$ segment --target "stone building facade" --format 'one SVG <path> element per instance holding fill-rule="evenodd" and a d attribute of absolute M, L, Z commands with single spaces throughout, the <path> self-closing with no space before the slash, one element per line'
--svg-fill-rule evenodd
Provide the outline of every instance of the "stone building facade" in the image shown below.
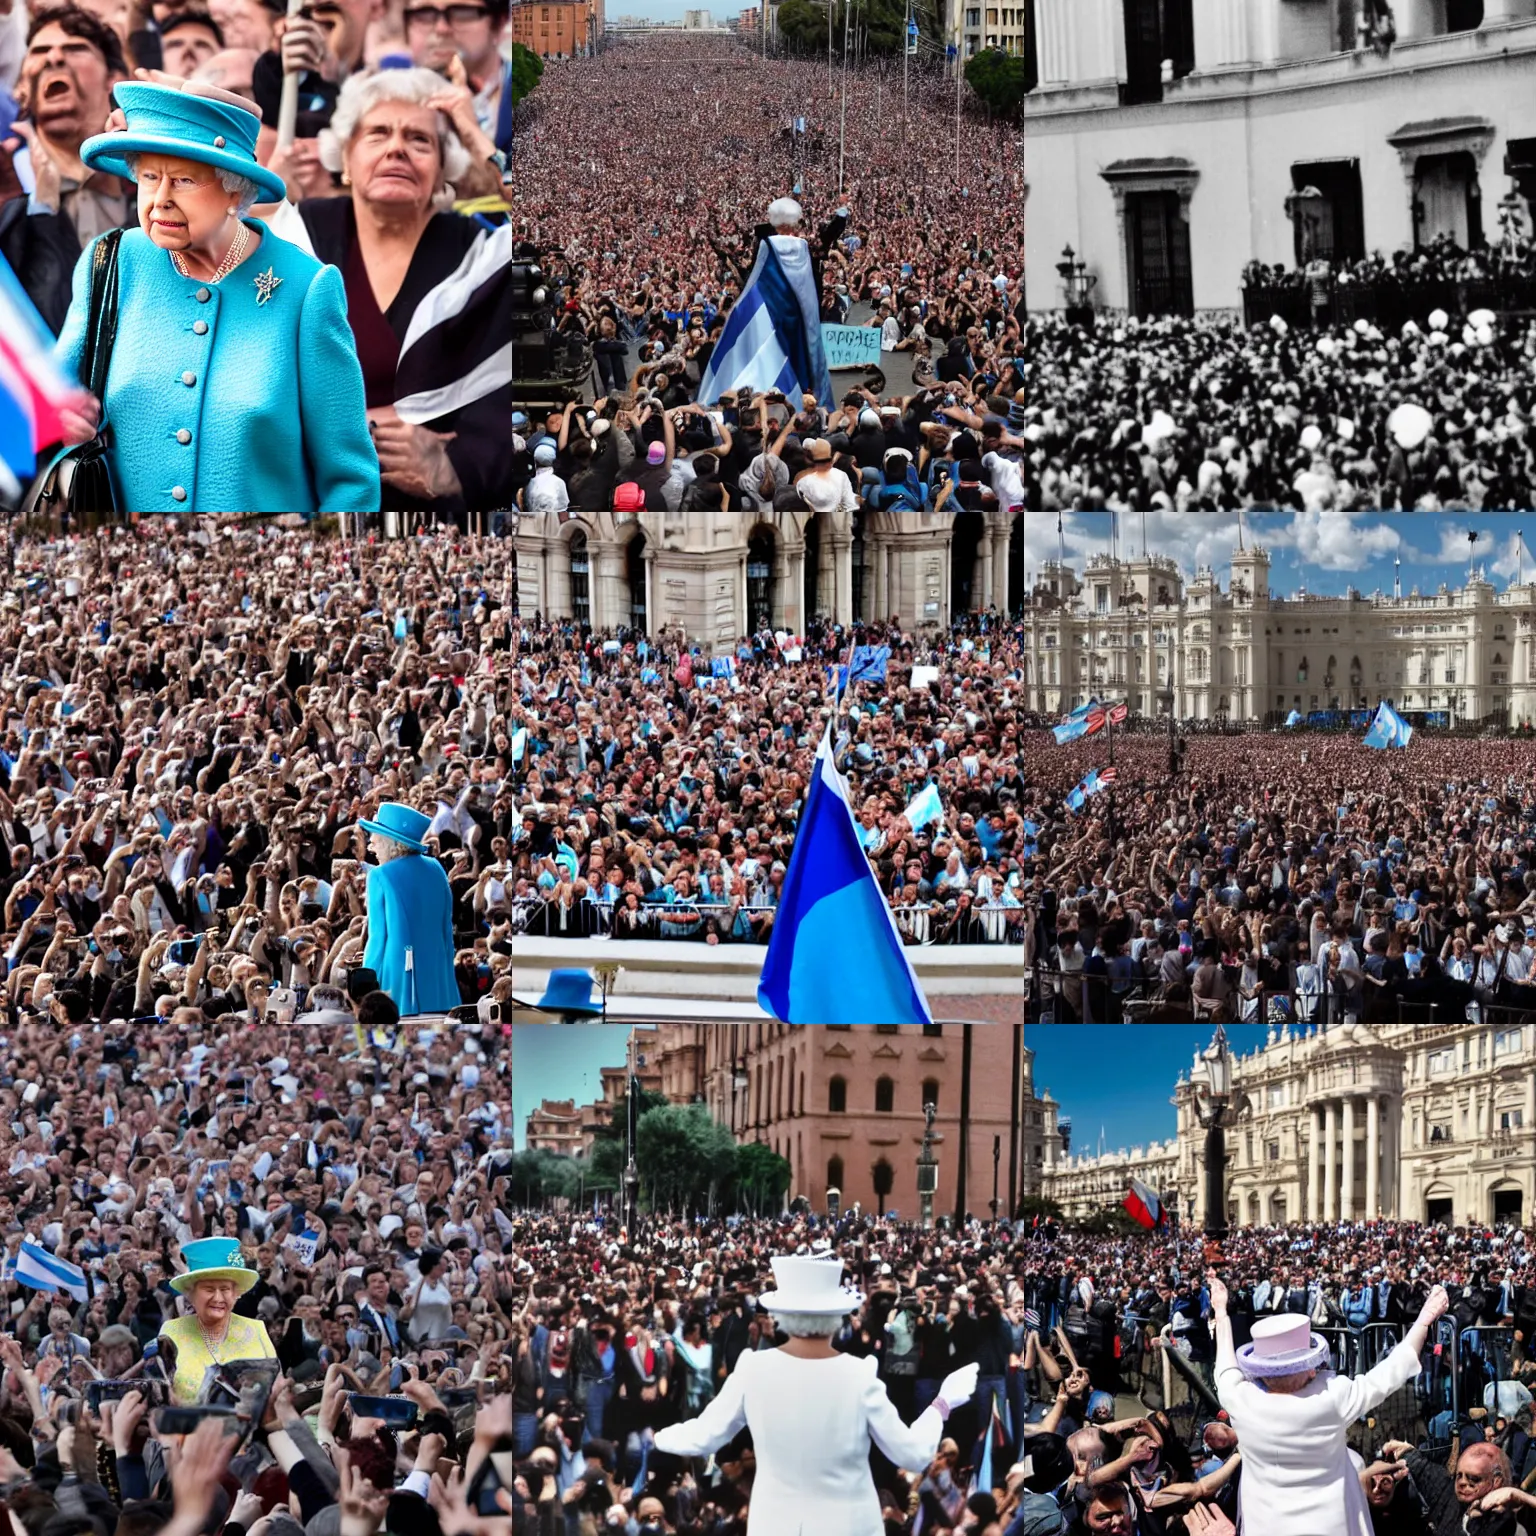
<path fill-rule="evenodd" d="M 1246 1224 L 1318 1220 L 1368 1220 L 1379 1217 L 1462 1223 L 1528 1219 L 1536 1196 L 1536 1025 L 1384 1025 L 1373 1028 L 1347 1025 L 1271 1032 L 1265 1045 L 1234 1060 L 1235 1113 L 1226 1132 L 1228 1221 Z M 1119 1204 L 1132 1174 L 1153 1184 L 1141 1168 L 1156 1168 L 1162 1193 L 1175 1195 L 1191 1221 L 1204 1222 L 1203 1157 L 1205 1135 L 1194 1112 L 1192 1082 L 1182 1074 L 1175 1087 L 1176 1133 L 1172 1143 L 1096 1160 L 1092 1168 L 1073 1158 L 1047 1174 L 1044 1192 L 1072 1209 Z"/>
<path fill-rule="evenodd" d="M 1175 561 L 1163 556 L 1127 560 L 1109 552 L 1089 557 L 1081 573 L 1057 561 L 1045 562 L 1025 613 L 1025 695 L 1027 708 L 1062 714 L 1094 695 L 1126 700 L 1132 712 L 1152 717 L 1172 710 L 1178 719 L 1253 721 L 1298 711 L 1374 708 L 1383 697 L 1402 710 L 1446 711 L 1457 720 L 1523 721 L 1536 717 L 1536 579 L 1498 591 L 1477 572 L 1460 588 L 1418 593 L 1273 596 L 1269 588 L 1269 555 L 1261 546 L 1234 550 L 1226 590 L 1206 567 L 1187 586 Z"/>
<path fill-rule="evenodd" d="M 677 631 L 710 650 L 730 648 L 737 638 L 763 627 L 802 634 L 813 617 L 876 620 L 898 616 L 910 628 L 945 626 L 955 614 L 976 610 L 1016 611 L 1024 606 L 1023 513 L 859 512 L 848 514 L 691 512 L 520 514 L 514 535 L 517 608 L 525 614 L 586 621 L 599 631 L 625 626 L 648 632 Z"/>

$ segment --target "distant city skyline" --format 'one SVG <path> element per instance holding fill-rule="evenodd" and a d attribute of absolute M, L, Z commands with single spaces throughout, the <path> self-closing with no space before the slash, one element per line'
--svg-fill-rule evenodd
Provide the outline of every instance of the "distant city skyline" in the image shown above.
<path fill-rule="evenodd" d="M 1049 1089 L 1072 1124 L 1072 1152 L 1096 1152 L 1102 1127 L 1105 1151 L 1126 1150 L 1175 1135 L 1176 1117 L 1171 1101 L 1179 1071 L 1189 1072 L 1195 1051 L 1208 1045 L 1213 1031 L 1206 1025 L 1035 1025 L 1026 1030 L 1026 1043 L 1034 1053 L 1034 1078 L 1037 1094 Z M 626 1029 L 622 1025 L 519 1025 L 513 1035 L 513 1112 L 516 1147 L 523 1147 L 527 1117 L 545 1099 L 591 1102 L 601 1095 L 601 1068 L 625 1063 Z M 1228 1026 L 1233 1051 L 1248 1052 L 1265 1042 L 1265 1025 Z"/>

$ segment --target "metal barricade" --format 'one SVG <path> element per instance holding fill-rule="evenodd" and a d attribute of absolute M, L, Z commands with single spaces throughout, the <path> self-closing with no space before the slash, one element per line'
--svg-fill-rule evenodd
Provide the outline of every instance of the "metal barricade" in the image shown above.
<path fill-rule="evenodd" d="M 1357 1353 L 1355 1336 L 1348 1327 L 1331 1326 L 1313 1326 L 1312 1333 L 1319 1337 L 1327 1344 L 1329 1351 L 1328 1368 L 1337 1374 L 1351 1376 L 1356 1374 Z"/>
<path fill-rule="evenodd" d="M 1491 1396 L 1489 1389 L 1499 1382 L 1514 1379 L 1515 1342 L 1511 1325 L 1462 1328 L 1459 1333 L 1456 1352 L 1459 1399 L 1467 1411 L 1486 1406 Z"/>

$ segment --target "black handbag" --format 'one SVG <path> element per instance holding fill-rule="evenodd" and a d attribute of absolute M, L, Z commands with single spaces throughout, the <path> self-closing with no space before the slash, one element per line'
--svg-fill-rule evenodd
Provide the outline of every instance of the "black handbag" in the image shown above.
<path fill-rule="evenodd" d="M 22 518 L 58 516 L 65 530 L 83 531 L 116 517 L 119 511 L 106 456 L 112 442 L 111 425 L 103 419 L 93 439 L 61 450 L 38 476 L 22 509 Z M 91 394 L 102 402 L 117 329 L 119 293 L 119 249 L 124 231 L 116 228 L 97 241 L 93 253 L 88 324 L 80 374 Z"/>

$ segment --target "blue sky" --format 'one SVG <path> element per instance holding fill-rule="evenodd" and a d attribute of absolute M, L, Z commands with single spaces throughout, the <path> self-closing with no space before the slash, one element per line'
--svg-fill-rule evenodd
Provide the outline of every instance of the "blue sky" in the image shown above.
<path fill-rule="evenodd" d="M 1287 596 L 1304 586 L 1309 592 L 1342 595 L 1346 589 L 1392 592 L 1395 559 L 1401 559 L 1403 591 L 1434 592 L 1440 583 L 1461 585 L 1468 569 L 1468 531 L 1479 532 L 1474 558 L 1500 591 L 1516 579 L 1520 564 L 1516 532 L 1525 532 L 1524 575 L 1536 580 L 1536 513 L 1344 513 L 1262 512 L 1244 514 L 1245 537 L 1263 544 L 1271 553 L 1270 591 Z M 1230 556 L 1238 541 L 1237 513 L 1149 512 L 1144 516 L 1148 552 L 1173 557 L 1189 575 L 1200 565 L 1212 565 L 1224 586 L 1229 577 Z M 1061 515 L 1068 563 L 1080 568 L 1087 555 L 1109 551 L 1112 513 L 1078 512 Z M 1055 513 L 1026 513 L 1026 570 L 1032 576 L 1043 560 L 1056 558 L 1059 548 Z M 1144 515 L 1126 512 L 1119 517 L 1121 556 L 1141 556 Z"/>
<path fill-rule="evenodd" d="M 1132 1146 L 1172 1135 L 1176 1119 L 1170 1101 L 1177 1072 L 1189 1069 L 1194 1051 L 1210 1043 L 1210 1027 L 1189 1025 L 1041 1025 L 1026 1030 L 1026 1042 L 1035 1053 L 1036 1091 L 1049 1089 L 1073 1122 L 1073 1150 L 1095 1150 L 1102 1125 L 1107 1149 Z M 624 1063 L 625 1028 L 611 1025 L 518 1026 L 513 1039 L 513 1113 L 520 1146 L 527 1114 L 544 1098 L 590 1101 L 600 1094 L 600 1068 Z M 1264 1026 L 1238 1026 L 1228 1030 L 1235 1049 L 1249 1051 L 1264 1041 Z"/>

